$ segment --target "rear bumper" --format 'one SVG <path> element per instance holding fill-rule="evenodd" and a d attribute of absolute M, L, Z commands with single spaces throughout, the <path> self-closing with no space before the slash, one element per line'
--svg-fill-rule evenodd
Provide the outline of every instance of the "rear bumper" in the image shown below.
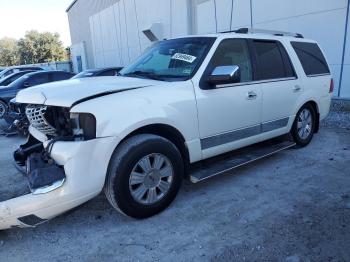
<path fill-rule="evenodd" d="M 115 148 L 119 142 L 119 139 L 115 137 L 108 137 L 106 138 L 100 138 L 88 141 L 76 142 L 57 142 L 53 145 L 50 157 L 54 160 L 56 164 L 63 167 L 66 178 L 63 184 L 55 190 L 46 193 L 36 194 L 32 193 L 2 202 L 0 204 L 0 230 L 16 227 L 33 227 L 84 203 L 99 194 L 103 188 L 110 158 Z"/>

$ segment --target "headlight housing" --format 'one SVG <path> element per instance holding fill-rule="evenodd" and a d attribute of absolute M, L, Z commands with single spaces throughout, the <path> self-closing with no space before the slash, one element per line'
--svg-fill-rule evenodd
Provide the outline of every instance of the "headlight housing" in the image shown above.
<path fill-rule="evenodd" d="M 73 135 L 79 137 L 79 136 L 84 138 L 84 140 L 88 140 L 95 139 L 96 137 L 96 119 L 94 115 L 89 113 L 71 113 L 70 116 L 72 127 Z"/>

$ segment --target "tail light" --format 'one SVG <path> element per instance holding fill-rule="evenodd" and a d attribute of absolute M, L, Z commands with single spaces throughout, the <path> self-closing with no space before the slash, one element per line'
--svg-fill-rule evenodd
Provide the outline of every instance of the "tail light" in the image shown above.
<path fill-rule="evenodd" d="M 334 89 L 334 81 L 335 80 L 331 79 L 329 93 L 333 93 Z"/>

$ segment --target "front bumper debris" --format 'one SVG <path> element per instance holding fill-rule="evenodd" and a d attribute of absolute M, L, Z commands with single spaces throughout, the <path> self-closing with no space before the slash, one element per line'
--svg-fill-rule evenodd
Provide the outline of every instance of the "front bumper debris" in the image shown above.
<path fill-rule="evenodd" d="M 63 168 L 55 164 L 51 158 L 47 161 L 44 160 L 42 154 L 38 153 L 33 153 L 35 154 L 30 155 L 27 161 L 27 166 L 26 164 L 27 171 L 27 175 L 30 189 L 33 194 L 40 194 L 47 193 L 56 189 L 63 185 L 66 178 Z"/>
<path fill-rule="evenodd" d="M 51 148 L 50 156 L 47 154 L 45 148 L 48 144 L 43 144 L 30 135 L 27 143 L 21 146 L 14 154 L 16 165 L 24 174 L 24 178 L 28 183 L 27 188 L 20 191 L 23 194 L 11 194 L 10 198 L 2 197 L 0 192 L 0 226 L 0 230 L 18 227 L 34 227 L 43 223 L 61 214 L 86 202 L 99 194 L 103 188 L 109 160 L 115 148 L 120 140 L 115 137 L 102 138 L 86 141 L 57 141 Z"/>

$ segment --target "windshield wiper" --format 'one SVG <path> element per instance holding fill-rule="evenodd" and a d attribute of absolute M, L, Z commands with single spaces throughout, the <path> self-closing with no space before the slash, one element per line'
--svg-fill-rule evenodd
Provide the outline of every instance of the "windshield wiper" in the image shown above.
<path fill-rule="evenodd" d="M 151 72 L 143 71 L 135 71 L 125 74 L 121 75 L 123 76 L 132 77 L 143 77 L 155 80 L 164 81 L 165 81 L 162 77 Z"/>

